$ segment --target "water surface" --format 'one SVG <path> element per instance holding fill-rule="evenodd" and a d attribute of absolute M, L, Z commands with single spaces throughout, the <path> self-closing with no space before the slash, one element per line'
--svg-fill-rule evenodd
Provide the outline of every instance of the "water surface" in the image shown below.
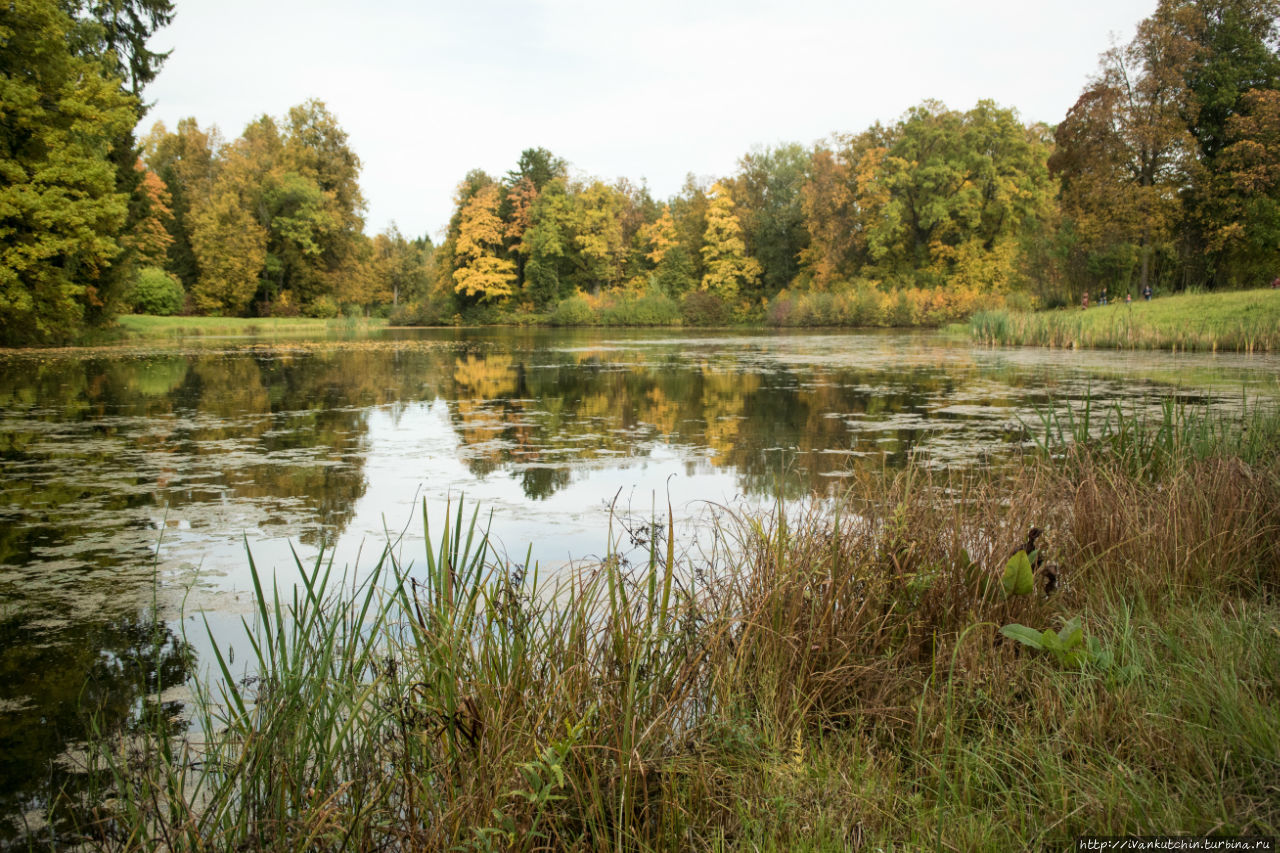
<path fill-rule="evenodd" d="M 1238 406 L 1243 395 L 1277 397 L 1280 360 L 1273 356 L 978 349 L 931 334 L 717 334 L 654 332 L 500 332 L 392 331 L 365 341 L 269 344 L 221 341 L 200 346 L 4 354 L 0 363 L 0 813 L 14 816 L 41 804 L 52 779 L 50 765 L 82 732 L 86 711 L 97 708 L 110 723 L 127 719 L 149 686 L 174 683 L 195 666 L 204 640 L 189 617 L 205 609 L 216 626 L 234 625 L 249 603 L 246 546 L 269 577 L 293 583 L 293 552 L 306 562 L 327 547 L 339 565 L 369 564 L 390 537 L 409 561 L 422 551 L 421 501 L 438 522 L 445 502 L 462 496 L 494 513 L 493 534 L 517 558 L 529 547 L 546 571 L 604 551 L 611 506 L 642 516 L 670 498 L 679 518 L 693 519 L 709 505 L 828 493 L 858 464 L 902 464 L 910 453 L 929 466 L 983 465 L 1029 440 L 1021 425 L 1038 423 L 1036 407 L 1113 404 L 1142 409 L 1170 394 L 1223 407 Z"/>

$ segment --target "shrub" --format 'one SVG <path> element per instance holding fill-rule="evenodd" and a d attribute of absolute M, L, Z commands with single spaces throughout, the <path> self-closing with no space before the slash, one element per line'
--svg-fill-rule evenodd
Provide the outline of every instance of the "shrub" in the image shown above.
<path fill-rule="evenodd" d="M 579 294 L 562 300 L 551 314 L 548 321 L 553 325 L 560 326 L 577 326 L 594 325 L 597 321 L 595 314 L 585 298 Z"/>
<path fill-rule="evenodd" d="M 680 310 L 684 322 L 690 325 L 701 326 L 709 326 L 724 325 L 728 322 L 730 315 L 730 308 L 718 295 L 705 291 L 692 291 L 684 296 L 681 302 Z"/>
<path fill-rule="evenodd" d="M 148 266 L 139 272 L 130 294 L 129 303 L 132 312 L 136 313 L 166 316 L 175 314 L 182 310 L 186 295 L 179 281 L 163 269 Z"/>
<path fill-rule="evenodd" d="M 395 326 L 440 326 L 453 324 L 456 307 L 450 298 L 435 297 L 420 301 L 403 304 L 393 309 L 389 315 L 389 324 Z"/>
<path fill-rule="evenodd" d="M 600 311 L 600 320 L 604 325 L 617 326 L 648 326 L 671 325 L 679 322 L 681 316 L 680 307 L 674 300 L 659 292 L 650 292 L 638 297 L 627 295 Z"/>
<path fill-rule="evenodd" d="M 322 295 L 313 300 L 304 307 L 303 312 L 308 317 L 323 319 L 330 319 L 339 316 L 339 307 L 336 301 L 331 297 L 326 295 Z"/>

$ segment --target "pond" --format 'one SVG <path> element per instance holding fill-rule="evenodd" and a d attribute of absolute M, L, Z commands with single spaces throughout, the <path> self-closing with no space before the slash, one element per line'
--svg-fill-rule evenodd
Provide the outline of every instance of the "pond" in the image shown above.
<path fill-rule="evenodd" d="M 707 507 L 830 494 L 858 464 L 902 465 L 909 455 L 933 467 L 988 464 L 1029 441 L 1022 424 L 1038 425 L 1037 410 L 1072 405 L 1151 407 L 1173 392 L 1185 400 L 1238 408 L 1243 397 L 1280 397 L 1280 357 L 986 349 L 927 333 L 751 334 L 648 331 L 388 330 L 367 340 L 273 343 L 227 340 L 157 348 L 8 353 L 0 356 L 0 809 L 9 818 L 39 809 L 92 710 L 110 724 L 125 720 L 158 677 L 168 686 L 206 665 L 203 614 L 228 637 L 250 604 L 247 547 L 266 576 L 292 585 L 294 552 L 305 564 L 326 548 L 339 567 L 371 564 L 391 539 L 407 563 L 422 554 L 422 501 L 437 524 L 449 500 L 482 507 L 498 544 L 522 561 L 528 547 L 545 572 L 604 552 L 611 511 L 642 517 L 671 500 L 678 522 L 696 520 Z"/>

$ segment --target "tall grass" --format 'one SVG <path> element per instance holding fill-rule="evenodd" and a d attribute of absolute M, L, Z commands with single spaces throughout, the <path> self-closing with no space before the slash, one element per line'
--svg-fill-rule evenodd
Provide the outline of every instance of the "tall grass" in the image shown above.
<path fill-rule="evenodd" d="M 1145 302 L 1039 312 L 1016 312 L 1004 310 L 978 310 L 969 319 L 970 336 L 981 343 L 1004 345 L 1032 345 L 1067 348 L 1166 349 L 1189 351 L 1277 352 L 1280 348 L 1280 292 L 1267 289 L 1241 292 L 1179 295 Z"/>
<path fill-rule="evenodd" d="M 1065 847 L 1076 834 L 1277 832 L 1280 822 L 1280 607 L 1280 487 L 1274 410 L 1250 416 L 1272 443 L 1248 454 L 1239 433 L 1173 406 L 1163 422 L 1045 420 L 1046 449 L 1013 470 L 951 475 L 914 469 L 858 473 L 842 502 L 720 518 L 713 548 L 698 554 L 676 552 L 673 517 L 647 519 L 629 531 L 609 531 L 606 558 L 565 576 L 543 579 L 527 559 L 513 565 L 494 549 L 476 513 L 451 506 L 421 565 L 402 565 L 390 549 L 358 584 L 319 559 L 290 592 L 262 584 L 256 567 L 251 671 L 240 676 L 219 650 L 217 686 L 203 686 L 193 707 L 199 733 L 176 739 L 160 730 L 94 744 L 88 761 L 110 784 L 80 815 L 84 841 L 97 849 L 445 850 L 994 849 Z M 1077 615 L 1100 653 L 1072 667 L 1005 639 L 997 629 L 1010 621 L 1050 628 Z M 1055 593 L 1006 597 L 1000 583 L 1006 561 L 1033 523 L 1047 530 L 1041 545 L 1060 583 Z M 638 560 L 620 542 L 644 543 Z"/>

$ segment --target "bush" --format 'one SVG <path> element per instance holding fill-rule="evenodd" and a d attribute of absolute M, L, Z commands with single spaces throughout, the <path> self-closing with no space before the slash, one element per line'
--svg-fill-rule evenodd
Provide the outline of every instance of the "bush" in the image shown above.
<path fill-rule="evenodd" d="M 163 269 L 148 266 L 139 272 L 130 294 L 129 306 L 133 313 L 167 316 L 178 313 L 184 306 L 186 295 L 179 281 Z"/>
<path fill-rule="evenodd" d="M 678 323 L 681 318 L 680 307 L 676 302 L 664 294 L 657 292 L 651 292 L 639 297 L 629 296 L 622 297 L 616 302 L 603 308 L 600 313 L 600 320 L 605 326 L 651 326 L 672 325 Z"/>
<path fill-rule="evenodd" d="M 718 296 L 707 291 L 692 291 L 684 296 L 681 302 L 680 310 L 684 322 L 689 325 L 702 326 L 714 326 L 727 324 L 730 317 L 730 307 Z"/>
<path fill-rule="evenodd" d="M 597 319 L 586 299 L 579 294 L 562 300 L 551 314 L 548 321 L 554 326 L 583 326 L 596 324 Z"/>
<path fill-rule="evenodd" d="M 322 295 L 313 300 L 304 307 L 303 312 L 306 316 L 321 319 L 330 319 L 339 316 L 339 307 L 336 301 L 331 297 L 326 295 Z"/>
<path fill-rule="evenodd" d="M 451 299 L 438 297 L 416 302 L 403 304 L 390 311 L 388 321 L 391 326 L 442 326 L 454 324 L 455 305 Z"/>

